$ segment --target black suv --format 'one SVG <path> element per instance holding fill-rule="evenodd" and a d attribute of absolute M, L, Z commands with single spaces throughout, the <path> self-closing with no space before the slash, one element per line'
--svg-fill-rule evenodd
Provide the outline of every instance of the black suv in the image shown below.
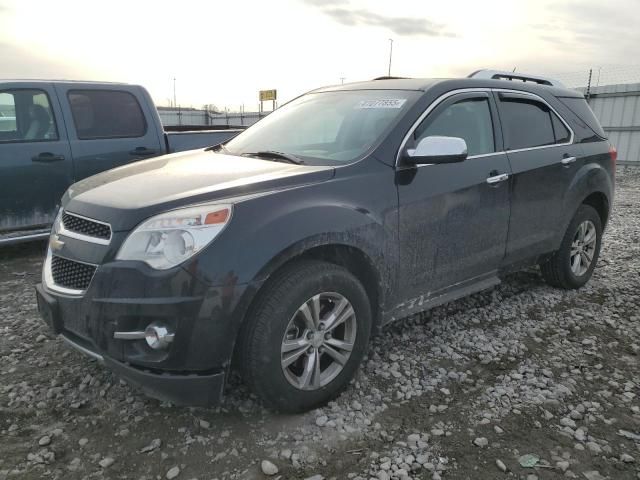
<path fill-rule="evenodd" d="M 495 285 L 505 273 L 538 264 L 547 283 L 560 288 L 577 289 L 589 280 L 596 264 L 613 197 L 616 154 L 582 95 L 545 78 L 480 70 L 469 78 L 444 80 L 386 79 L 318 89 L 295 99 L 222 146 L 165 156 L 111 170 L 78 182 L 67 191 L 52 231 L 37 297 L 41 315 L 57 335 L 155 397 L 179 404 L 210 404 L 219 401 L 231 364 L 238 367 L 248 385 L 272 407 L 284 411 L 303 411 L 323 404 L 346 387 L 365 355 L 371 333 L 389 322 Z"/>

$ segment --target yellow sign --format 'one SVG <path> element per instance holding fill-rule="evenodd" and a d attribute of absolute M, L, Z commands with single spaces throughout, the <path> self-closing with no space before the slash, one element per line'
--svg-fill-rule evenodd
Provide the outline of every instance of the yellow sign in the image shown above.
<path fill-rule="evenodd" d="M 275 101 L 277 98 L 277 92 L 276 88 L 271 90 L 263 90 L 259 91 L 259 100 L 262 101 Z"/>

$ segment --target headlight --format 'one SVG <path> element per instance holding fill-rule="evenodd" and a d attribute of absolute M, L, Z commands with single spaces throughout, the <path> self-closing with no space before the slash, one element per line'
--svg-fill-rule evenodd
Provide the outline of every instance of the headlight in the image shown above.
<path fill-rule="evenodd" d="M 60 225 L 62 220 L 63 208 L 59 207 L 53 223 L 52 226 L 52 233 L 57 233 L 60 229 Z"/>
<path fill-rule="evenodd" d="M 167 212 L 150 218 L 138 226 L 128 237 L 117 254 L 116 259 L 121 260 L 135 260 L 144 261 L 153 268 L 161 270 L 173 267 L 183 262 L 201 250 L 214 240 L 217 235 L 222 231 L 231 218 L 232 206 L 224 204 L 216 204 L 188 208 Z"/>

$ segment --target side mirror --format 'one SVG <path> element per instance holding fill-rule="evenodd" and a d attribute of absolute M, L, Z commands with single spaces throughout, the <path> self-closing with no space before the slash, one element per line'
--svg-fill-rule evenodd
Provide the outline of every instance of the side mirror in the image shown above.
<path fill-rule="evenodd" d="M 404 156 L 406 162 L 412 164 L 437 164 L 463 162 L 467 157 L 467 146 L 465 140 L 457 137 L 437 136 L 429 136 L 420 140 L 415 149 L 407 149 Z"/>

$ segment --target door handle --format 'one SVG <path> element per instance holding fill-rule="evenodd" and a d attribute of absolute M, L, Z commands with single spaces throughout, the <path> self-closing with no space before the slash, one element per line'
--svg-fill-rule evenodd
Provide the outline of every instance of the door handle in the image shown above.
<path fill-rule="evenodd" d="M 575 162 L 576 161 L 576 157 L 572 157 L 567 157 L 562 159 L 561 162 L 562 165 L 567 166 Z"/>
<path fill-rule="evenodd" d="M 157 153 L 155 149 L 149 149 L 145 147 L 138 147 L 128 153 L 133 156 L 148 156 L 153 155 Z"/>
<path fill-rule="evenodd" d="M 501 174 L 489 177 L 486 180 L 487 184 L 493 185 L 507 180 L 509 178 L 509 174 L 504 173 L 502 174 Z"/>
<path fill-rule="evenodd" d="M 44 152 L 32 157 L 32 162 L 45 163 L 49 163 L 61 161 L 65 160 L 65 157 L 62 155 L 56 155 L 50 152 Z"/>

